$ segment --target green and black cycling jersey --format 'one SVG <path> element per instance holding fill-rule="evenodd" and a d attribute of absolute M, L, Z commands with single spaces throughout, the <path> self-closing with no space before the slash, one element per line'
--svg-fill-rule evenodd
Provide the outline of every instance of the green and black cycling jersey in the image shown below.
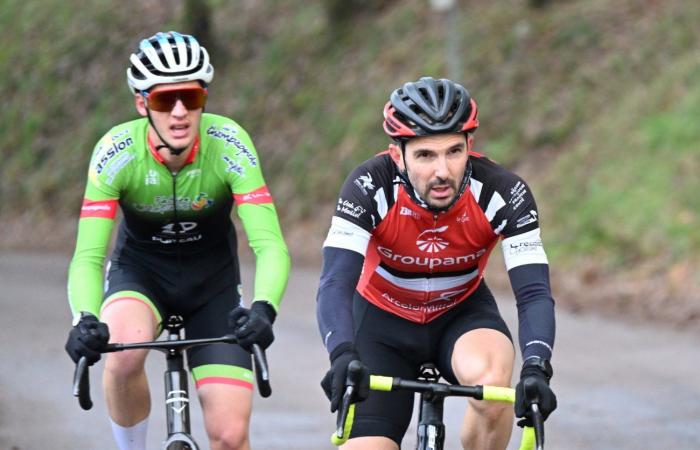
<path fill-rule="evenodd" d="M 224 253 L 237 263 L 234 226 L 230 214 L 235 203 L 250 245 L 256 255 L 256 270 L 253 300 L 266 300 L 277 310 L 287 281 L 290 263 L 273 202 L 264 180 L 256 150 L 247 132 L 233 120 L 206 112 L 201 119 L 200 134 L 184 167 L 178 173 L 170 173 L 148 138 L 148 120 L 143 118 L 124 123 L 111 129 L 96 145 L 90 162 L 86 189 L 79 222 L 76 249 L 69 269 L 68 290 L 69 300 L 73 313 L 86 310 L 98 316 L 103 297 L 103 267 L 118 207 L 123 215 L 112 260 L 119 260 L 120 255 L 128 253 L 132 257 L 140 255 L 156 255 L 175 266 L 184 260 L 190 261 Z"/>

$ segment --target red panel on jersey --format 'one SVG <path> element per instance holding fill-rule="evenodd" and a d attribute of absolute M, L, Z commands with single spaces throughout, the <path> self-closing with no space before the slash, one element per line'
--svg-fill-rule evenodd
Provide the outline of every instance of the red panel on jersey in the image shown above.
<path fill-rule="evenodd" d="M 248 193 L 242 194 L 233 194 L 234 199 L 237 204 L 261 204 L 272 203 L 273 201 L 272 197 L 266 185 L 265 185 L 257 189 Z"/>
<path fill-rule="evenodd" d="M 369 243 L 363 270 L 357 289 L 368 301 L 383 309 L 413 322 L 426 323 L 436 318 L 466 299 L 476 288 L 481 280 L 488 257 L 498 239 L 473 196 L 468 192 L 462 196 L 450 211 L 435 215 L 416 205 L 401 187 L 396 202 L 375 230 Z M 379 274 L 381 265 L 395 272 L 397 276 Z"/>
<path fill-rule="evenodd" d="M 82 218 L 91 217 L 114 219 L 116 214 L 118 203 L 117 199 L 111 200 L 95 201 L 85 198 L 82 205 L 80 217 Z"/>

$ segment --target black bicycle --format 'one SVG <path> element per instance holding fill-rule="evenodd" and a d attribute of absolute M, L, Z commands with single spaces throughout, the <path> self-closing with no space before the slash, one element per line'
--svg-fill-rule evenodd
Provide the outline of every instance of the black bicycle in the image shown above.
<path fill-rule="evenodd" d="M 438 383 L 440 376 L 435 366 L 431 364 L 424 364 L 421 368 L 421 374 L 418 380 L 405 380 L 400 378 L 374 375 L 370 375 L 370 390 L 387 391 L 405 390 L 420 394 L 420 398 L 416 450 L 444 450 L 445 426 L 443 422 L 443 409 L 445 397 L 452 396 L 470 397 L 479 400 L 508 402 L 513 403 L 515 399 L 515 390 L 511 388 L 485 385 L 467 386 Z M 350 403 L 361 370 L 359 363 L 352 361 L 348 368 L 346 387 L 338 413 L 336 430 L 331 437 L 332 444 L 338 446 L 344 444 L 349 437 L 353 422 L 355 405 Z M 524 427 L 519 450 L 544 450 L 544 421 L 537 405 L 535 402 L 532 406 L 533 427 Z M 528 391 L 534 387 L 525 386 L 525 390 Z"/>
<path fill-rule="evenodd" d="M 237 343 L 236 336 L 230 335 L 214 338 L 192 339 L 182 339 L 183 320 L 181 316 L 170 316 L 165 324 L 168 334 L 167 340 L 159 340 L 147 342 L 125 344 L 119 343 L 108 344 L 103 353 L 116 352 L 137 349 L 151 349 L 160 351 L 166 355 L 167 369 L 164 374 L 167 432 L 167 437 L 162 446 L 162 450 L 199 450 L 198 446 L 191 435 L 189 409 L 189 398 L 187 373 L 184 367 L 183 351 L 193 347 L 216 343 Z M 73 383 L 73 395 L 77 397 L 80 405 L 84 410 L 90 410 L 93 405 L 90 395 L 89 380 L 89 368 L 85 357 L 81 357 L 76 366 Z M 271 393 L 268 368 L 265 352 L 255 343 L 252 347 L 252 352 L 258 390 L 262 397 L 269 397 Z"/>

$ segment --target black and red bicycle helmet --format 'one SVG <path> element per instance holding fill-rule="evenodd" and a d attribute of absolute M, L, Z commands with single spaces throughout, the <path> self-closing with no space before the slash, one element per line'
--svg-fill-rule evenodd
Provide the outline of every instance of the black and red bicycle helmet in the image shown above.
<path fill-rule="evenodd" d="M 393 91 L 383 110 L 384 118 L 383 126 L 386 133 L 391 137 L 397 140 L 404 140 L 408 138 L 446 133 L 470 132 L 478 128 L 477 105 L 463 86 L 447 79 L 436 79 L 429 77 L 422 77 L 418 81 L 405 83 L 402 87 Z"/>

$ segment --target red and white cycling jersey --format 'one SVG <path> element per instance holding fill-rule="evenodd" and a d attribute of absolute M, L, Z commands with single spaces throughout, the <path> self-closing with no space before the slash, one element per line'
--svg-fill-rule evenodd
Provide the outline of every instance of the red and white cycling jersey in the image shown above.
<path fill-rule="evenodd" d="M 435 213 L 425 208 L 416 195 L 410 195 L 397 167 L 386 151 L 365 162 L 352 172 L 343 185 L 329 233 L 323 246 L 352 250 L 366 256 L 357 289 L 360 294 L 378 307 L 418 324 L 429 322 L 468 298 L 480 282 L 490 253 L 499 239 L 503 238 L 502 247 L 507 269 L 527 264 L 548 264 L 540 237 L 537 208 L 531 190 L 521 178 L 478 153 L 470 152 L 471 173 L 468 186 L 456 203 L 447 212 Z"/>

